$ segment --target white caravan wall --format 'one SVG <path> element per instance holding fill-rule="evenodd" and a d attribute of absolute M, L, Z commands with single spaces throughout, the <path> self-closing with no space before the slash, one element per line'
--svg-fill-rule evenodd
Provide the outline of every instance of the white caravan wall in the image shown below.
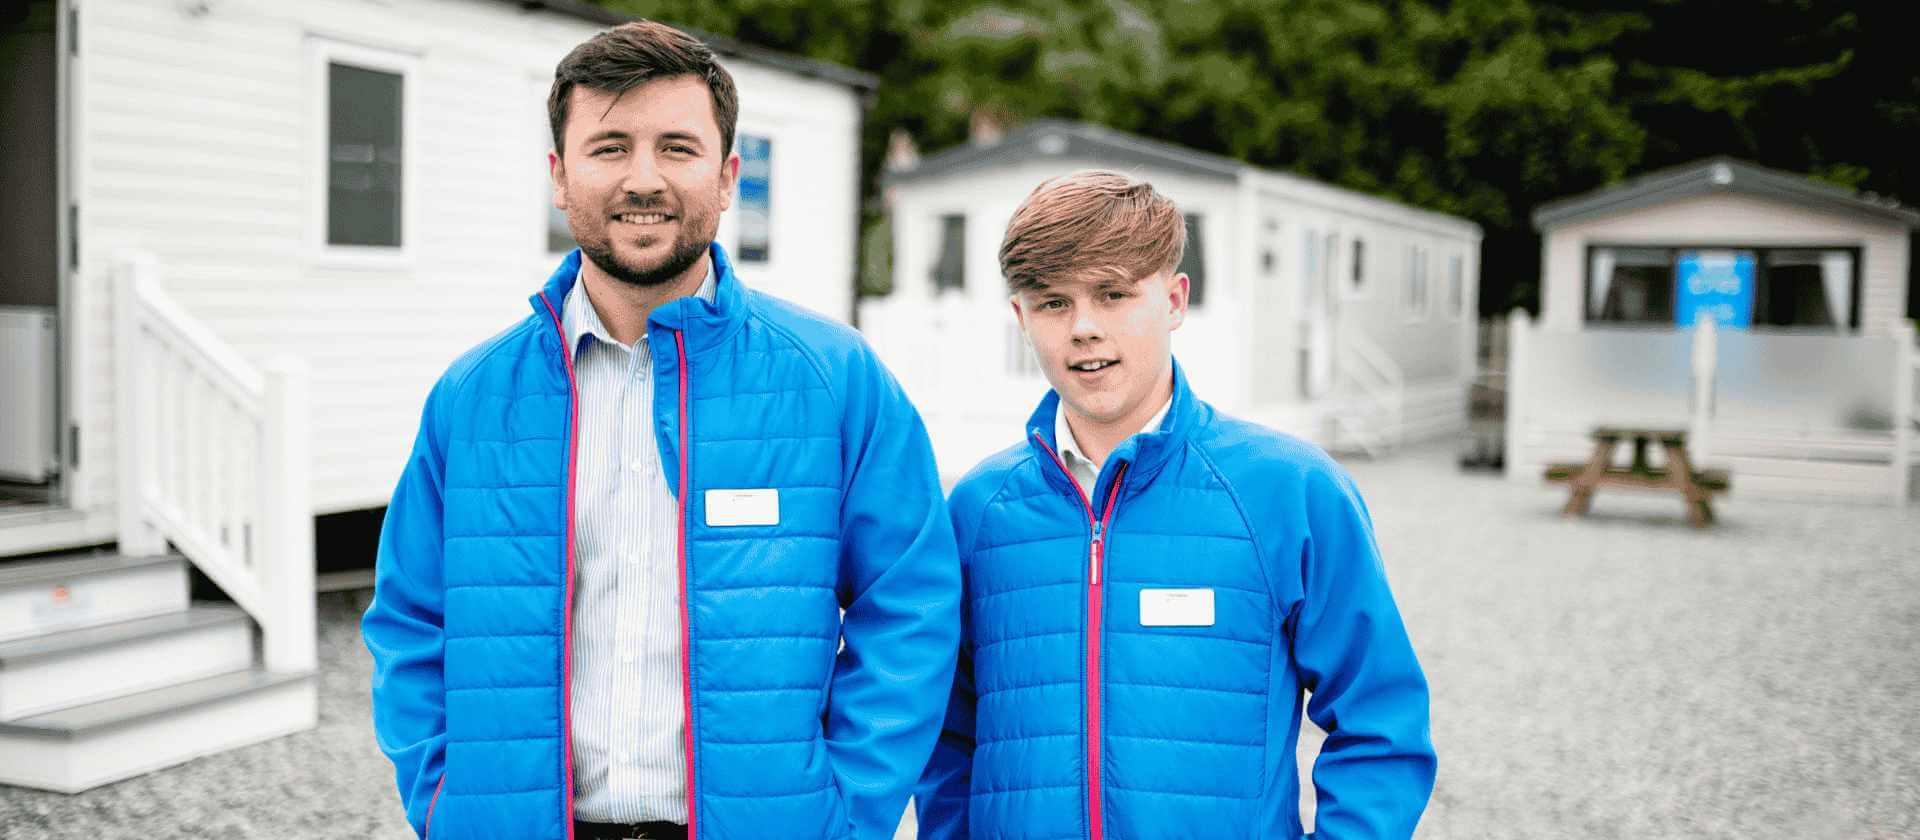
<path fill-rule="evenodd" d="M 547 277 L 544 89 L 558 58 L 601 26 L 492 0 L 429 0 L 392 4 L 345 0 L 214 3 L 203 17 L 188 16 L 177 3 L 89 0 L 80 6 L 76 149 L 85 353 L 83 463 L 92 505 L 111 504 L 114 427 L 107 258 L 120 246 L 138 246 L 159 255 L 167 291 L 252 362 L 291 352 L 311 365 L 316 507 L 324 512 L 385 504 L 407 453 L 427 389 L 453 357 L 528 313 L 526 298 Z M 848 316 L 857 213 L 858 93 L 849 88 L 723 57 L 741 85 L 740 131 L 772 137 L 772 262 L 741 267 L 747 281 L 843 320 Z M 313 48 L 322 42 L 375 51 L 410 64 L 405 171 L 410 179 L 406 257 L 371 261 L 340 258 L 311 246 L 326 178 L 320 166 L 325 102 Z M 719 241 L 733 244 L 734 222 L 728 219 Z"/>

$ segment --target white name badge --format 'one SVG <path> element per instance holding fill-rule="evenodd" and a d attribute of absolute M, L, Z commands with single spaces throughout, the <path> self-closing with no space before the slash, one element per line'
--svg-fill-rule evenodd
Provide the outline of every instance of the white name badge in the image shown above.
<path fill-rule="evenodd" d="M 1214 590 L 1210 588 L 1193 589 L 1141 589 L 1140 594 L 1140 622 L 1142 626 L 1212 626 L 1215 622 Z"/>
<path fill-rule="evenodd" d="M 775 488 L 760 489 L 721 489 L 705 491 L 705 516 L 707 526 L 752 526 L 777 525 L 780 520 L 778 492 Z"/>

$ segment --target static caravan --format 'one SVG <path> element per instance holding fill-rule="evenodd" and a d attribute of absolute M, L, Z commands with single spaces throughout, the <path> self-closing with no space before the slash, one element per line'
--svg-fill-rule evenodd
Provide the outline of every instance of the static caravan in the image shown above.
<path fill-rule="evenodd" d="M 1027 124 L 997 140 L 944 151 L 888 176 L 894 283 L 891 295 L 863 304 L 860 323 L 927 418 L 944 474 L 951 478 L 1015 438 L 1028 412 L 1047 387 L 1011 314 L 996 255 L 1007 221 L 1028 192 L 1047 178 L 1084 168 L 1114 168 L 1146 179 L 1181 205 L 1190 237 L 1182 269 L 1193 278 L 1191 312 L 1173 347 L 1199 393 L 1220 408 L 1330 447 L 1384 453 L 1399 443 L 1464 430 L 1466 389 L 1473 375 L 1480 229 L 1466 220 L 1094 125 L 1043 120 Z"/>
<path fill-rule="evenodd" d="M 1914 453 L 1916 352 L 1913 324 L 1908 320 L 1909 234 L 1920 225 L 1920 213 L 1897 203 L 1729 158 L 1714 158 L 1646 175 L 1609 188 L 1543 205 L 1533 218 L 1543 237 L 1543 294 L 1538 323 L 1518 312 L 1510 323 L 1506 465 L 1511 478 L 1537 482 L 1546 462 L 1587 460 L 1595 425 L 1661 427 L 1687 431 L 1689 459 L 1730 470 L 1733 496 L 1863 499 L 1898 503 L 1908 499 Z"/>
<path fill-rule="evenodd" d="M 399 475 L 429 386 L 456 355 L 526 314 L 526 299 L 572 246 L 548 196 L 546 97 L 555 63 L 573 46 L 622 17 L 584 3 L 471 0 L 265 2 L 112 0 L 33 0 L 0 13 L 0 75 L 7 79 L 0 186 L 0 542 L 0 782 L 73 791 L 314 723 L 314 515 L 383 506 Z M 713 38 L 742 93 L 736 149 L 745 157 L 741 190 L 718 232 L 748 283 L 841 319 L 850 318 L 858 218 L 858 140 L 870 75 Z M 189 604 L 188 563 L 232 598 L 234 607 Z M 57 552 L 115 543 L 118 551 L 74 559 Z"/>

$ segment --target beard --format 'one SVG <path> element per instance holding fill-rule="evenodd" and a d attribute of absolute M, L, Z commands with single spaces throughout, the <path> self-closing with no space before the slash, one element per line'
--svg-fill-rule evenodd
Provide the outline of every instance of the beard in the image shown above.
<path fill-rule="evenodd" d="M 675 281 L 703 256 L 711 244 L 717 225 L 709 222 L 711 217 L 695 213 L 680 216 L 678 231 L 666 256 L 658 264 L 650 265 L 622 259 L 615 254 L 611 237 L 606 231 L 606 219 L 609 214 L 603 214 L 595 236 L 580 236 L 586 225 L 572 224 L 582 254 L 610 277 L 628 285 L 643 287 L 653 287 Z M 647 212 L 661 209 L 658 202 L 641 205 L 626 205 L 613 212 Z M 653 243 L 643 240 L 647 246 Z"/>

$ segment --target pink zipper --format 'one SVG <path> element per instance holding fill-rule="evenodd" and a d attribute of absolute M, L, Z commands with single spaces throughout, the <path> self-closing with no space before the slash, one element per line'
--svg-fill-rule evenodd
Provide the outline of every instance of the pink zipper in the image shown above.
<path fill-rule="evenodd" d="M 443 774 L 436 787 L 430 801 L 423 828 L 423 837 L 430 835 L 431 825 L 435 808 L 437 805 L 437 800 L 444 786 L 446 779 L 444 769 Z"/>
<path fill-rule="evenodd" d="M 690 373 L 682 332 L 675 330 L 674 335 L 679 364 L 678 390 L 679 404 L 679 459 L 679 533 L 678 558 L 679 584 L 682 595 L 680 609 L 683 661 L 683 687 L 687 814 L 687 837 L 691 840 L 696 837 L 695 748 L 691 678 L 692 643 L 689 610 L 687 522 L 688 500 L 690 496 L 688 439 L 689 419 L 689 404 L 688 400 Z"/>
<path fill-rule="evenodd" d="M 1104 599 L 1101 578 L 1107 532 L 1127 466 L 1122 462 L 1109 489 L 1109 495 L 1100 518 L 1096 520 L 1090 498 L 1056 452 L 1040 437 L 1042 445 L 1074 486 L 1087 516 L 1090 533 L 1089 549 L 1088 620 L 1086 660 L 1088 783 L 1087 795 L 1090 839 L 1099 840 L 1103 837 L 1101 755 L 1101 643 Z"/>
<path fill-rule="evenodd" d="M 571 684 L 571 624 L 573 616 L 572 590 L 575 576 L 574 513 L 578 440 L 578 390 L 572 350 L 568 343 L 563 323 L 557 311 L 543 292 L 540 297 L 548 309 L 558 332 L 570 389 L 568 462 L 564 535 L 567 569 L 563 606 L 563 647 L 561 701 L 563 772 L 563 818 L 568 840 L 574 838 L 570 692 Z"/>

